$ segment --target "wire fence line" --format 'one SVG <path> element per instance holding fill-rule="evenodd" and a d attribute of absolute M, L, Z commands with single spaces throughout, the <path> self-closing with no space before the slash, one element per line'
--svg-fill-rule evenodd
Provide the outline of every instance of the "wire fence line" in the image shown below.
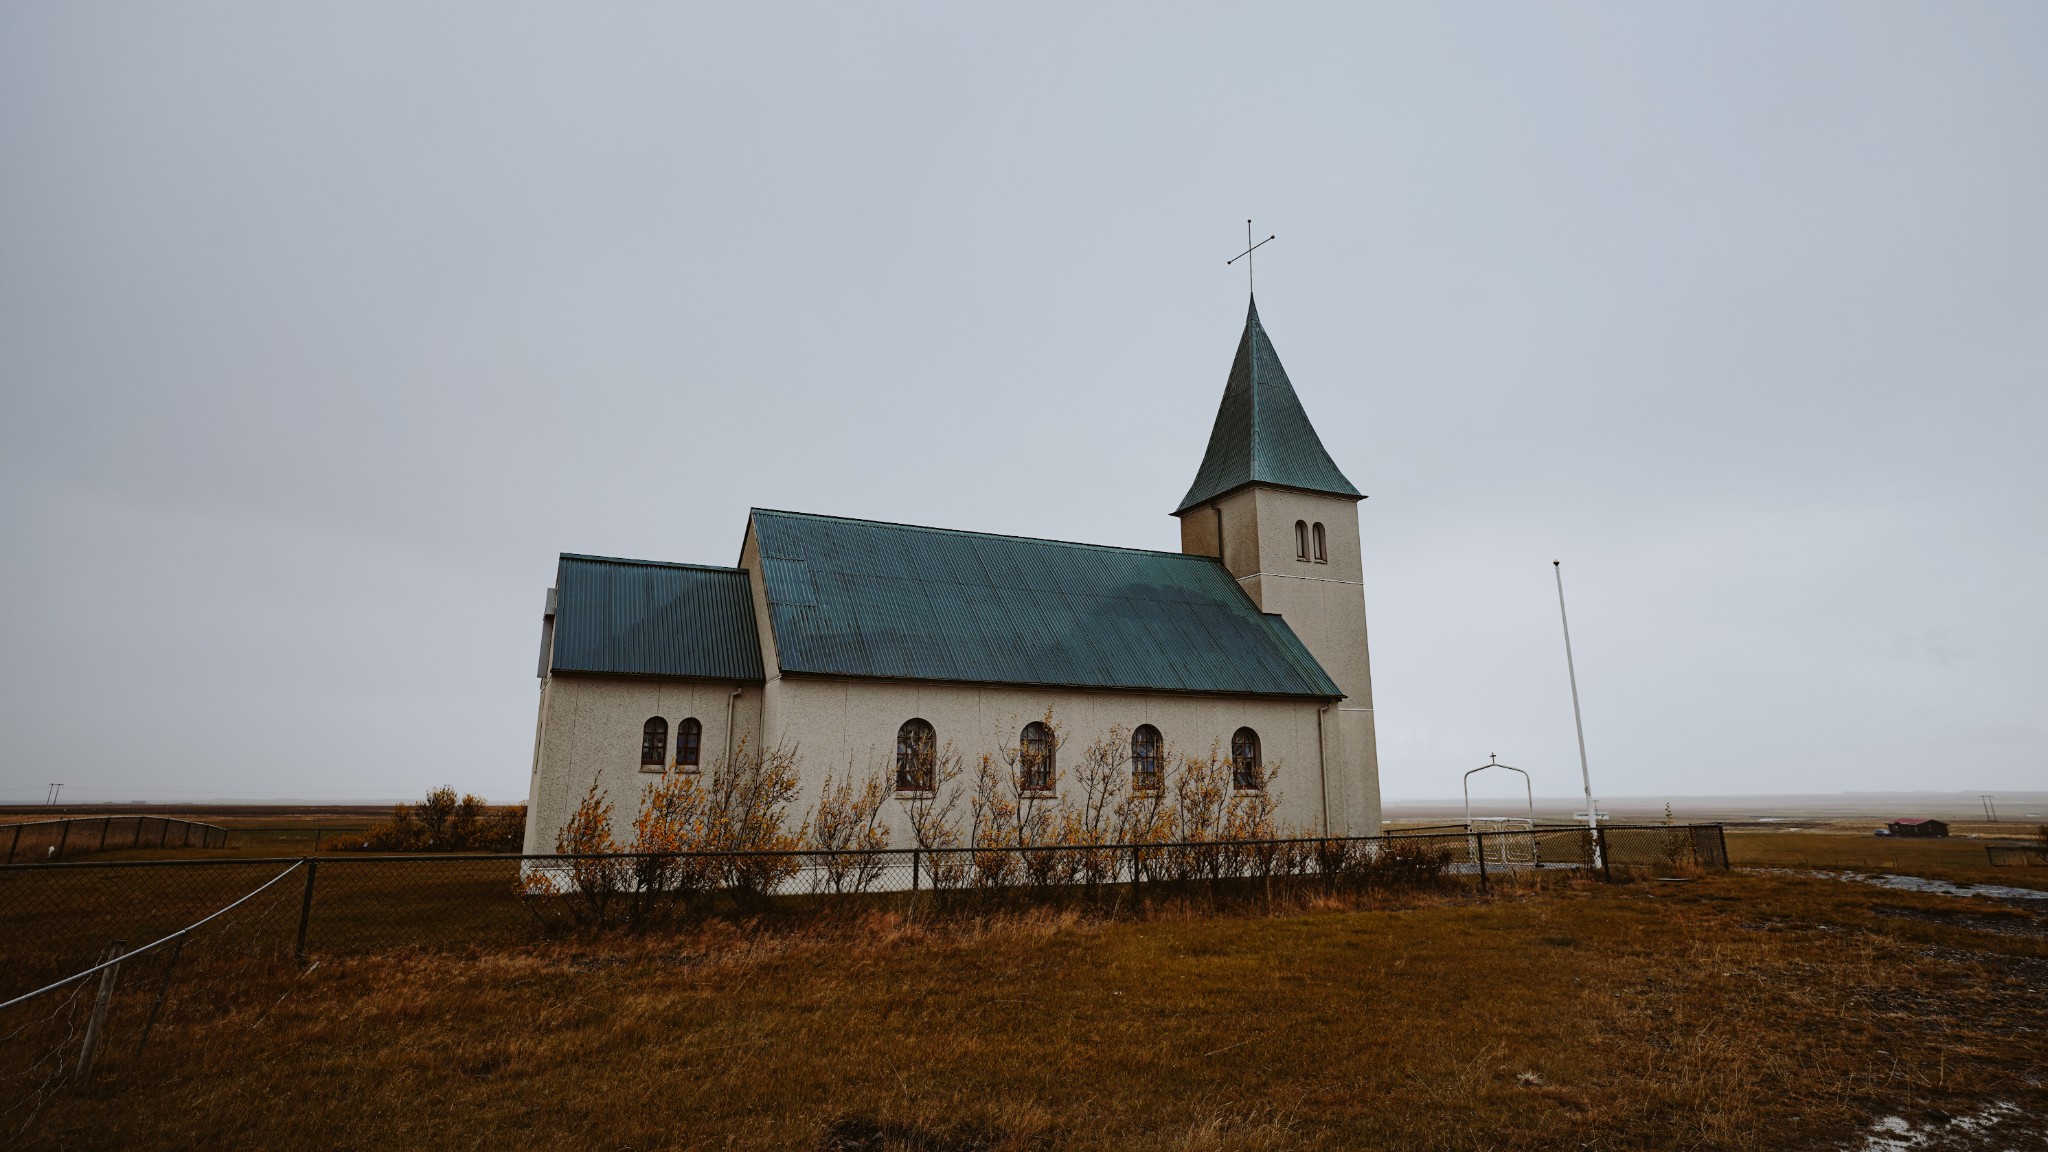
<path fill-rule="evenodd" d="M 2048 843 L 2016 845 L 1991 845 L 1986 847 L 1988 862 L 1995 866 L 2048 866 Z"/>
<path fill-rule="evenodd" d="M 566 930 L 650 925 L 698 915 L 798 918 L 874 908 L 937 916 L 1048 902 L 1085 905 L 1110 916 L 1173 900 L 1209 909 L 1323 892 L 1421 886 L 1488 887 L 1506 877 L 1578 872 L 1612 880 L 1635 875 L 1692 875 L 1729 866 L 1720 825 L 1587 828 L 1579 826 L 1334 838 L 1164 843 L 914 848 L 883 850 L 574 855 L 436 854 L 77 862 L 0 866 L 0 1018 L 0 1132 L 24 1133 L 53 1093 L 96 1075 L 115 1074 L 141 1057 L 153 1029 L 201 1016 L 234 1012 L 252 989 L 270 988 L 311 954 L 367 953 L 402 947 L 508 947 Z"/>
<path fill-rule="evenodd" d="M 53 982 L 37 990 L 21 994 L 0 1004 L 1 1011 L 76 982 L 85 980 L 102 971 L 135 959 L 158 948 L 180 942 L 185 937 L 251 900 L 306 865 L 307 861 L 297 861 L 247 894 L 196 922 L 131 951 L 125 950 L 125 942 L 115 942 L 122 950 L 97 965 Z"/>
<path fill-rule="evenodd" d="M 140 1059 L 152 1031 L 163 1022 L 190 1014 L 194 1002 L 202 1012 L 219 1011 L 223 986 L 247 986 L 262 973 L 289 970 L 294 886 L 286 881 L 304 865 L 294 860 L 255 887 L 195 921 L 131 949 L 125 936 L 106 942 L 94 964 L 0 1003 L 0 1134 L 23 1135 L 54 1093 Z"/>
<path fill-rule="evenodd" d="M 7 844 L 5 864 L 36 861 L 51 862 L 101 851 L 177 847 L 226 848 L 229 830 L 217 825 L 167 816 L 107 816 L 67 817 L 0 825 L 0 842 Z"/>
<path fill-rule="evenodd" d="M 1088 845 L 914 848 L 876 850 L 589 855 L 443 854 L 85 862 L 0 868 L 0 996 L 11 996 L 89 967 L 112 938 L 154 940 L 274 878 L 286 866 L 299 867 L 292 941 L 295 952 L 360 952 L 407 946 L 504 946 L 565 929 L 701 914 L 808 915 L 862 903 L 938 912 L 1002 902 L 1041 900 L 1120 907 L 1151 900 L 1224 901 L 1323 888 L 1455 883 L 1478 887 L 1522 871 L 1689 872 L 1727 867 L 1720 825 L 1611 826 L 1594 833 L 1582 826 L 1337 838 Z"/>

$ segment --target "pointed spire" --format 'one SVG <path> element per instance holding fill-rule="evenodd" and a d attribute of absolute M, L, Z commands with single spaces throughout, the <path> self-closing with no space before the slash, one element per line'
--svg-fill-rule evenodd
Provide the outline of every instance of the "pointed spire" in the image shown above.
<path fill-rule="evenodd" d="M 1256 483 L 1362 499 L 1328 454 L 1301 405 L 1257 313 L 1253 298 L 1206 452 L 1195 479 L 1175 514 L 1180 514 L 1240 488 Z"/>

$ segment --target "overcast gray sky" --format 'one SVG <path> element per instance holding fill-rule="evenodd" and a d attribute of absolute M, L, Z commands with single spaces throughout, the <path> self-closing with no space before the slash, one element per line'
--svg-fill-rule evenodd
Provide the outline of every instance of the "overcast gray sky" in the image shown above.
<path fill-rule="evenodd" d="M 535 715 L 538 612 L 560 550 L 732 565 L 750 505 L 1165 549 L 1178 547 L 1171 511 L 1198 464 L 1244 315 L 1244 276 L 1223 266 L 1257 218 L 1261 313 L 1326 445 L 1360 489 L 1385 795 L 1454 796 L 1459 772 L 1496 752 L 1564 795 L 1578 774 L 1549 561 L 1565 560 L 1596 787 L 1615 795 L 2042 787 L 2048 776 L 2048 451 L 2048 4 L 1879 4 L 1410 4 L 1305 8 L 451 4 L 0 4 L 0 800 L 160 798 L 404 796 L 443 781 L 505 799 L 524 795 Z"/>

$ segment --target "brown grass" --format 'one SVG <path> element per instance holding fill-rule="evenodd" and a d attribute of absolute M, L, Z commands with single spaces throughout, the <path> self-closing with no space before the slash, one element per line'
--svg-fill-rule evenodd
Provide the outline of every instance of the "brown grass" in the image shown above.
<path fill-rule="evenodd" d="M 327 957 L 309 971 L 228 988 L 192 983 L 140 1062 L 113 1061 L 100 1084 L 57 1101 L 29 1136 L 31 1147 L 1032 1148 L 1767 1148 L 1835 1146 L 1877 1114 L 1961 1113 L 1995 1099 L 2047 1116 L 2048 921 L 2032 911 L 1792 877 L 1733 873 L 1682 884 L 1557 884 L 1487 899 L 1415 895 L 1376 907 L 1316 909 L 1264 918 L 1170 917 L 1107 924 L 1044 911 L 963 924 L 918 925 L 888 914 L 785 932 L 713 924 L 688 934 L 525 946 L 510 951 Z"/>

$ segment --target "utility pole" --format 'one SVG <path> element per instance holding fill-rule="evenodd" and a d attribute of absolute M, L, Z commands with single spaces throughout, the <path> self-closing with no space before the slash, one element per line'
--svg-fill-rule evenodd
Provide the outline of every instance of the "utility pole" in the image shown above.
<path fill-rule="evenodd" d="M 1602 865 L 1598 827 L 1598 813 L 1591 788 L 1578 689 L 1576 683 L 1575 666 L 1569 634 L 1569 627 L 1561 576 L 1561 562 L 1553 561 L 1558 593 L 1573 706 L 1578 748 L 1582 771 L 1582 780 L 1587 807 L 1585 816 L 1594 840 L 1595 866 Z"/>

